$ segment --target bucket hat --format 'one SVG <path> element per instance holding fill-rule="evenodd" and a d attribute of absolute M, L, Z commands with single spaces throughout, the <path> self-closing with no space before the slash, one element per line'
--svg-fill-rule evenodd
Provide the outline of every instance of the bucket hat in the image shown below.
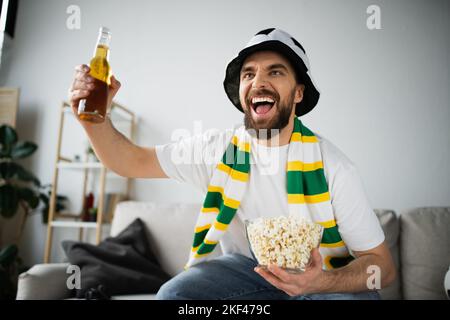
<path fill-rule="evenodd" d="M 247 57 L 256 52 L 268 50 L 277 52 L 284 56 L 290 62 L 296 73 L 297 81 L 305 85 L 302 102 L 297 103 L 295 113 L 298 117 L 304 115 L 312 110 L 316 105 L 319 99 L 320 93 L 314 83 L 311 73 L 309 60 L 303 47 L 298 41 L 286 32 L 280 29 L 274 28 L 270 28 L 261 31 L 254 35 L 244 48 L 240 51 L 236 57 L 231 60 L 227 66 L 224 82 L 224 88 L 228 97 L 237 109 L 243 112 L 239 97 L 240 72 L 244 61 Z"/>

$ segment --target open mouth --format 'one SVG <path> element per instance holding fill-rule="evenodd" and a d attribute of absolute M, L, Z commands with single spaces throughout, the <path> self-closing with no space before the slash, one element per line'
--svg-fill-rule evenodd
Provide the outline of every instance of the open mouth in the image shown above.
<path fill-rule="evenodd" d="M 266 96 L 262 97 L 253 97 L 250 102 L 250 105 L 254 112 L 259 115 L 263 115 L 267 113 L 271 110 L 275 103 L 275 101 L 272 97 Z"/>

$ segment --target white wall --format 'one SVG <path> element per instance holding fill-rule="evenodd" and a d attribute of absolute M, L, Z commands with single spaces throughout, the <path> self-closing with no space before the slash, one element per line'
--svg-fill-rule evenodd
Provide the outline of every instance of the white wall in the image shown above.
<path fill-rule="evenodd" d="M 309 55 L 314 77 L 322 93 L 319 106 L 302 120 L 306 125 L 327 137 L 345 152 L 358 166 L 373 208 L 391 208 L 399 212 L 415 206 L 450 206 L 450 114 L 449 83 L 450 49 L 450 10 L 448 1 L 308 1 L 304 0 L 278 1 L 132 1 L 20 0 L 16 33 L 7 64 L 1 71 L 1 85 L 21 87 L 18 126 L 21 138 L 37 141 L 39 148 L 30 165 L 44 183 L 51 182 L 55 155 L 59 105 L 66 96 L 75 65 L 89 61 L 100 25 L 112 28 L 111 62 L 114 72 L 123 85 L 116 99 L 139 115 L 138 144 L 151 145 L 170 141 L 171 133 L 178 128 L 193 130 L 193 121 L 202 120 L 204 128 L 228 128 L 242 118 L 225 96 L 222 83 L 226 64 L 254 34 L 261 29 L 276 26 L 288 31 L 302 43 Z M 135 180 L 132 197 L 139 200 L 200 202 L 203 196 L 174 181 Z M 26 262 L 31 264 L 42 261 L 45 231 L 38 215 L 28 221 L 22 252 Z M 380 5 L 382 29 L 369 31 L 366 25 L 366 8 L 371 4 Z M 66 29 L 66 9 L 71 3 L 81 7 L 81 30 Z M 62 189 L 75 191 L 72 178 L 60 180 Z M 74 130 L 71 139 L 84 140 L 83 134 Z M 57 239 L 76 234 L 59 232 Z M 57 259 L 62 257 L 59 249 Z"/>

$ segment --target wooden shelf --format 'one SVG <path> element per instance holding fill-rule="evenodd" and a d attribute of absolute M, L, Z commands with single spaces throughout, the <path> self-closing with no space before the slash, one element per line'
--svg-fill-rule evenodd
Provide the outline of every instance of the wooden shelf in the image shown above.
<path fill-rule="evenodd" d="M 82 221 L 81 219 L 81 215 L 78 213 L 69 213 L 65 212 L 63 213 L 55 213 L 54 215 L 54 219 L 52 223 L 53 228 L 54 227 L 76 227 L 93 228 L 97 226 L 97 222 L 95 221 Z M 106 221 L 102 221 L 102 225 L 110 225 L 110 223 Z"/>
<path fill-rule="evenodd" d="M 103 164 L 99 162 L 71 162 L 61 161 L 57 164 L 57 168 L 62 169 L 99 169 L 104 168 Z"/>
<path fill-rule="evenodd" d="M 60 123 L 58 132 L 57 153 L 56 160 L 54 164 L 54 170 L 51 194 L 49 204 L 49 220 L 47 228 L 47 235 L 44 258 L 44 263 L 49 263 L 53 237 L 53 228 L 75 228 L 79 229 L 79 241 L 82 241 L 84 230 L 88 229 L 96 231 L 95 239 L 97 244 L 100 243 L 102 231 L 103 227 L 111 225 L 105 216 L 106 196 L 105 186 L 109 178 L 120 178 L 126 180 L 126 187 L 125 198 L 129 199 L 130 185 L 131 178 L 120 176 L 107 168 L 100 162 L 75 161 L 68 157 L 64 157 L 61 153 L 61 148 L 63 144 L 63 138 L 64 118 L 69 115 L 73 120 L 75 118 L 71 107 L 66 101 L 61 104 Z M 83 181 L 81 207 L 85 207 L 88 180 L 90 176 L 99 181 L 98 192 L 96 221 L 82 221 L 79 213 L 65 212 L 60 213 L 56 212 L 56 206 L 58 190 L 58 175 L 62 169 L 75 170 L 81 170 L 83 174 Z M 136 120 L 134 113 L 123 106 L 113 102 L 114 107 L 111 112 L 110 118 L 114 125 L 118 123 L 125 123 L 130 126 L 123 134 L 132 141 L 134 140 Z M 87 154 L 85 159 L 88 159 Z"/>
<path fill-rule="evenodd" d="M 76 219 L 81 219 L 81 215 L 78 213 L 69 213 L 65 212 L 61 213 L 59 212 L 55 212 L 54 215 L 54 219 L 73 219 L 78 220 Z"/>
<path fill-rule="evenodd" d="M 67 227 L 86 228 L 97 228 L 97 222 L 93 222 L 75 221 L 67 221 L 59 220 L 55 220 L 51 222 L 51 226 L 54 227 Z"/>
<path fill-rule="evenodd" d="M 92 169 L 96 170 L 100 169 L 105 168 L 103 164 L 99 162 L 69 162 L 61 160 L 60 160 L 56 167 L 59 169 L 79 170 L 82 169 Z M 114 172 L 108 169 L 106 173 L 109 178 L 122 179 L 127 179 L 127 177 L 125 177 L 121 176 Z"/>

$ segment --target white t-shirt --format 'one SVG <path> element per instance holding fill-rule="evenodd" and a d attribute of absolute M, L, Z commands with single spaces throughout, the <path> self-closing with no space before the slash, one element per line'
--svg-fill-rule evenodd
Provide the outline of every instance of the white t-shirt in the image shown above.
<path fill-rule="evenodd" d="M 362 182 L 355 166 L 339 149 L 321 135 L 315 133 L 319 141 L 324 169 L 336 221 L 340 235 L 350 251 L 363 251 L 371 249 L 381 244 L 384 240 L 384 235 L 379 222 L 367 199 Z M 288 145 L 277 147 L 270 147 L 262 146 L 252 139 L 251 150 L 249 184 L 239 207 L 227 231 L 220 242 L 223 253 L 238 253 L 251 257 L 245 233 L 243 221 L 263 216 L 271 216 L 288 215 L 288 204 L 286 198 L 286 172 L 285 168 L 288 154 Z M 204 134 L 182 139 L 176 142 L 156 146 L 157 157 L 163 170 L 167 176 L 181 182 L 186 182 L 198 188 L 206 195 L 208 185 L 214 169 L 225 150 L 231 139 L 230 132 L 209 131 Z"/>

